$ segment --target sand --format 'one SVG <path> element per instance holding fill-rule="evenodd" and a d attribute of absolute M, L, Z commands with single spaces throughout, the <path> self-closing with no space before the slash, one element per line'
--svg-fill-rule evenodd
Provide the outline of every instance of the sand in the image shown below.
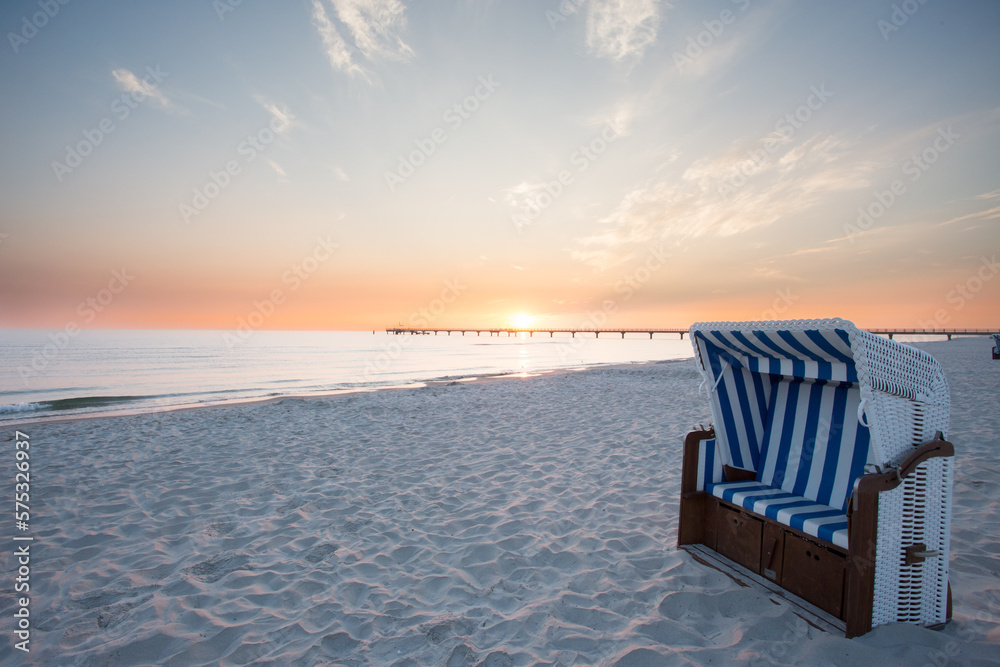
<path fill-rule="evenodd" d="M 989 361 L 989 342 L 982 338 L 922 345 L 943 363 L 952 388 L 952 438 L 958 451 L 952 560 L 955 619 L 943 632 L 892 624 L 853 641 L 810 627 L 785 602 L 700 564 L 675 546 L 682 437 L 694 426 L 710 419 L 691 360 L 404 390 L 23 426 L 32 443 L 31 653 L 14 650 L 10 586 L 0 598 L 0 662 L 42 665 L 319 665 L 661 665 L 687 664 L 890 665 L 995 664 L 1000 654 L 1000 462 L 1000 362 Z M 13 547 L 4 548 L 3 571 L 14 577 Z M 0 440 L 12 454 L 14 427 L 4 427 Z M 3 471 L 13 480 L 12 455 L 3 455 Z"/>

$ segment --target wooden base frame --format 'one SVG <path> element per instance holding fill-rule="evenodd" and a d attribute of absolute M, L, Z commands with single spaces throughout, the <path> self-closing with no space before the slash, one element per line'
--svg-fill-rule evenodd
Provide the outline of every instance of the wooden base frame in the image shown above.
<path fill-rule="evenodd" d="M 845 624 L 847 638 L 863 635 L 871 630 L 875 585 L 875 561 L 879 494 L 897 487 L 921 463 L 932 457 L 954 455 L 954 445 L 941 439 L 918 448 L 897 470 L 881 474 L 870 474 L 860 477 L 848 505 L 849 549 L 844 549 L 697 489 L 698 461 L 700 441 L 716 437 L 712 430 L 689 432 L 684 445 L 678 540 L 678 545 L 702 545 L 809 603 Z M 725 481 L 753 479 L 753 472 L 725 467 Z M 914 545 L 912 558 L 923 559 L 923 545 Z M 951 600 L 949 587 L 947 617 L 951 619 Z"/>

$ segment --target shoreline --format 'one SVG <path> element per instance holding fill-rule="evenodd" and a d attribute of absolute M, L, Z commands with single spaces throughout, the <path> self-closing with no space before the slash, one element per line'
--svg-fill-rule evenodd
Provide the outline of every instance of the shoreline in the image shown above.
<path fill-rule="evenodd" d="M 53 414 L 21 420 L 0 420 L 0 428 L 9 426 L 16 427 L 57 422 L 69 422 L 81 420 L 106 419 L 217 408 L 235 407 L 247 405 L 265 405 L 289 399 L 302 400 L 319 399 L 337 396 L 373 393 L 387 391 L 415 390 L 432 386 L 445 386 L 457 382 L 468 384 L 508 379 L 521 379 L 612 368 L 622 368 L 678 362 L 690 362 L 693 357 L 622 363 L 615 362 L 591 364 L 579 367 L 549 369 L 530 372 L 518 372 L 464 377 L 456 376 L 447 376 L 398 385 L 367 386 L 304 394 L 294 394 L 242 399 L 233 399 L 207 403 L 129 409 L 111 412 L 99 412 L 64 415 Z"/>

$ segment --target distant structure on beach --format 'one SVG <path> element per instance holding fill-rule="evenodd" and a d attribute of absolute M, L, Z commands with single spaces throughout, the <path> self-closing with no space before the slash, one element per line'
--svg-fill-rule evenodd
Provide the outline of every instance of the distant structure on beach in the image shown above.
<path fill-rule="evenodd" d="M 498 328 L 479 328 L 473 327 L 451 328 L 417 328 L 398 325 L 386 328 L 386 334 L 397 335 L 426 335 L 444 333 L 451 335 L 452 333 L 464 335 L 474 333 L 478 336 L 485 332 L 491 336 L 504 334 L 508 336 L 526 333 L 533 337 L 534 333 L 549 333 L 550 337 L 554 337 L 554 333 L 569 333 L 573 338 L 577 334 L 594 334 L 597 339 L 601 333 L 618 333 L 623 339 L 626 333 L 637 333 L 648 334 L 651 340 L 654 334 L 678 334 L 682 340 L 689 329 L 684 328 L 533 328 L 502 327 Z M 954 336 L 983 335 L 994 335 L 997 329 L 888 329 L 868 328 L 869 332 L 880 335 L 886 335 L 890 340 L 896 335 L 944 335 L 949 341 Z"/>

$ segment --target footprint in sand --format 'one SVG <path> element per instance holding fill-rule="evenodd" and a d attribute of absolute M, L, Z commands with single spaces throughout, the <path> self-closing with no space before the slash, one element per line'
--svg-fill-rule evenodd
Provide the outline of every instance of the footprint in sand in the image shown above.
<path fill-rule="evenodd" d="M 254 568 L 249 564 L 250 558 L 247 554 L 239 553 L 235 554 L 222 554 L 196 564 L 184 570 L 196 578 L 207 583 L 214 583 L 231 572 L 241 570 L 250 570 Z"/>
<path fill-rule="evenodd" d="M 315 546 L 307 552 L 304 557 L 306 561 L 314 564 L 322 561 L 329 555 L 335 552 L 338 548 L 336 545 L 328 543 L 324 543 Z"/>

